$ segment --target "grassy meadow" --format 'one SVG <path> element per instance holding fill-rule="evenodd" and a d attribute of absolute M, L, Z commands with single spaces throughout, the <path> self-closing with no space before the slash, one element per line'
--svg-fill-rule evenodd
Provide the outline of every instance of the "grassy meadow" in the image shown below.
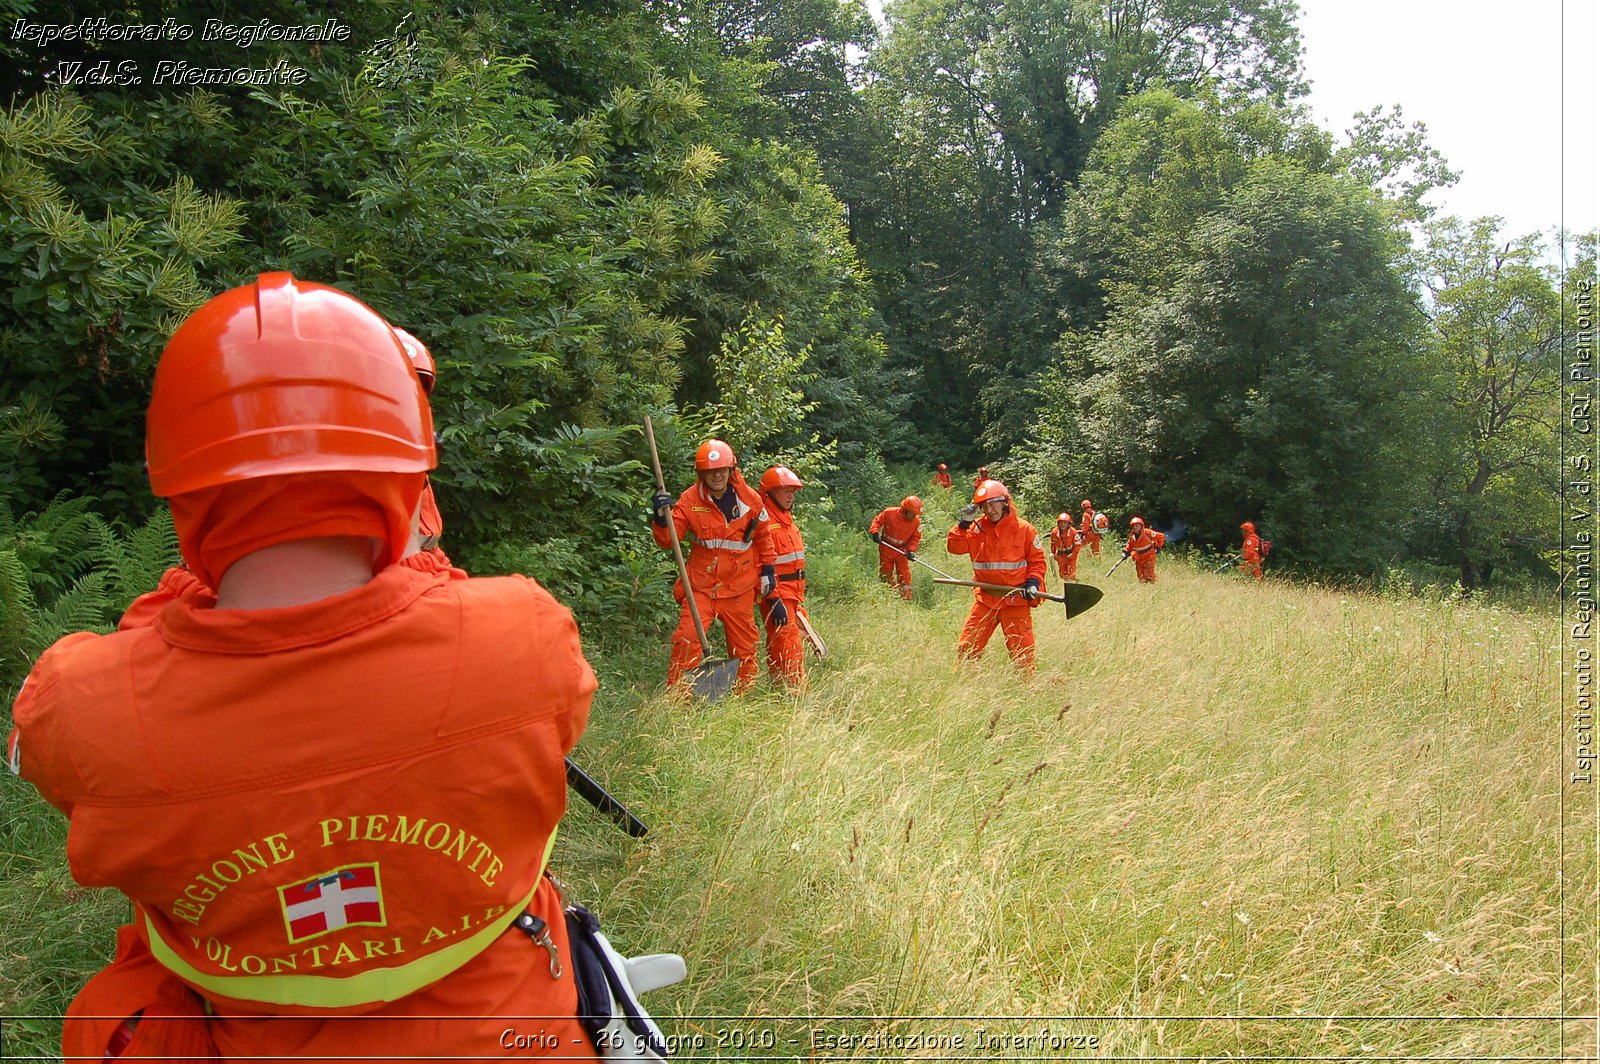
<path fill-rule="evenodd" d="M 553 866 L 627 953 L 674 949 L 689 961 L 689 980 L 644 999 L 688 1059 L 1435 1058 L 1594 1056 L 1593 1023 L 1559 1019 L 1594 1014 L 1594 806 L 1568 816 L 1562 877 L 1560 634 L 1553 609 L 1529 612 L 1244 580 L 1163 556 L 1158 585 L 1137 585 L 1130 564 L 1104 579 L 1115 554 L 1085 559 L 1079 572 L 1108 590 L 1094 611 L 1068 622 L 1053 603 L 1035 612 L 1040 670 L 1030 683 L 1011 668 L 998 632 L 984 660 L 956 670 L 952 654 L 969 593 L 923 582 L 907 604 L 870 581 L 871 546 L 841 532 L 813 535 L 814 620 L 833 649 L 802 698 L 771 693 L 685 707 L 660 697 L 665 642 L 601 656 L 602 693 L 577 758 L 653 827 L 636 843 L 575 800 Z M 121 902 L 74 888 L 63 867 L 59 825 L 14 783 L 5 786 L 5 876 L 0 882 L 0 1012 L 56 1013 L 108 953 Z M 10 1055 L 53 1046 L 51 1020 L 9 1021 Z M 967 570 L 930 541 L 927 559 L 958 576 Z"/>

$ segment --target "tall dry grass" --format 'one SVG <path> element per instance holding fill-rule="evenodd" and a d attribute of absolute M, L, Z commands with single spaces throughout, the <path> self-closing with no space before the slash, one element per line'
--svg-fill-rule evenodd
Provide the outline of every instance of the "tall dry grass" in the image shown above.
<path fill-rule="evenodd" d="M 1595 878 L 1593 805 L 1568 817 L 1562 869 L 1559 635 L 1555 617 L 1244 581 L 1163 559 L 1159 584 L 1137 585 L 1128 565 L 1107 582 L 1112 555 L 1081 566 L 1108 594 L 1095 610 L 1069 622 L 1050 604 L 1035 612 L 1041 668 L 1031 683 L 1011 669 L 998 633 L 986 659 L 957 671 L 952 652 L 969 601 L 963 591 L 917 592 L 924 609 L 873 589 L 813 611 L 834 649 L 800 699 L 771 694 L 687 708 L 647 697 L 622 720 L 599 718 L 585 750 L 601 762 L 652 766 L 615 784 L 653 821 L 654 834 L 634 847 L 584 827 L 563 859 L 631 949 L 676 948 L 690 960 L 689 982 L 648 1001 L 699 1056 L 933 1056 L 975 1052 L 979 1030 L 1034 1036 L 1008 1050 L 1028 1056 L 1388 1057 L 1593 1056 L 1593 1023 L 1558 1019 L 1595 1013 Z M 716 1046 L 718 1029 L 757 1034 L 772 1047 Z"/>

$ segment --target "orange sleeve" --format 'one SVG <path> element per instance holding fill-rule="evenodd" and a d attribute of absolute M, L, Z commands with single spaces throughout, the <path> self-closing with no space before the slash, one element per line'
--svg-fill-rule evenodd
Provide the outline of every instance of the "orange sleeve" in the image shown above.
<path fill-rule="evenodd" d="M 1048 569 L 1046 556 L 1042 548 L 1041 539 L 1036 529 L 1030 527 L 1031 537 L 1028 541 L 1026 550 L 1027 570 L 1027 578 L 1033 578 L 1038 580 L 1041 587 L 1045 585 L 1045 579 Z"/>
<path fill-rule="evenodd" d="M 72 713 L 73 707 L 62 703 L 58 688 L 62 660 L 75 645 L 104 638 L 94 633 L 80 632 L 63 637 L 42 654 L 25 680 L 13 707 L 14 727 L 7 741 L 8 762 L 19 776 L 31 782 L 47 802 L 70 817 L 74 808 L 68 794 L 82 790 L 82 782 L 73 766 L 70 746 L 64 749 L 56 739 L 62 714 Z"/>
<path fill-rule="evenodd" d="M 953 555 L 965 555 L 970 553 L 971 542 L 978 534 L 970 527 L 964 531 L 958 524 L 952 527 L 947 535 L 947 552 Z"/>
<path fill-rule="evenodd" d="M 869 526 L 869 533 L 878 533 L 886 516 L 890 512 L 885 509 L 875 516 Z"/>

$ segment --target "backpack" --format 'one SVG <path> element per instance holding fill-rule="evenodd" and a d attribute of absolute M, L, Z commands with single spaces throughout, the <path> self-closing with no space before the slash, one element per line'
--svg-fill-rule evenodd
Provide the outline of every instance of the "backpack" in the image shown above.
<path fill-rule="evenodd" d="M 1102 512 L 1097 512 L 1093 513 L 1092 522 L 1092 526 L 1096 533 L 1105 534 L 1110 531 L 1110 522 L 1108 517 Z"/>

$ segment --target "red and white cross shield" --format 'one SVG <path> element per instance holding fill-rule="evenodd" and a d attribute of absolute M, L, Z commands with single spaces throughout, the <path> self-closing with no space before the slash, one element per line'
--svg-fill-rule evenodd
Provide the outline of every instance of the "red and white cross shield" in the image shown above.
<path fill-rule="evenodd" d="M 378 864 L 353 865 L 327 872 L 306 881 L 278 888 L 289 941 L 296 943 L 350 926 L 381 926 L 385 925 Z"/>

